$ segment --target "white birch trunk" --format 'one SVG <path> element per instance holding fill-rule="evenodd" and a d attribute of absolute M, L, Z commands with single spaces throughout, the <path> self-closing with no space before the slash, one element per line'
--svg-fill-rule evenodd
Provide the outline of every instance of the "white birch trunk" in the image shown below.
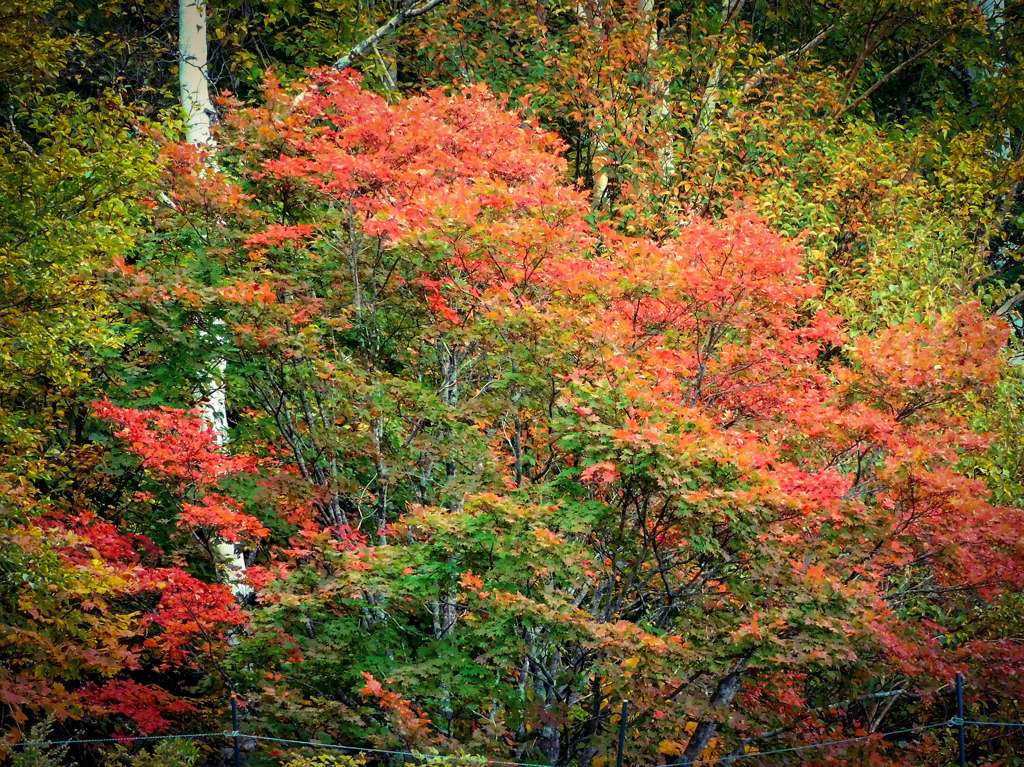
<path fill-rule="evenodd" d="M 746 0 L 722 0 L 721 15 L 721 32 L 722 40 L 713 65 L 705 86 L 703 98 L 694 131 L 695 138 L 707 132 L 711 127 L 713 121 L 723 77 L 723 57 L 726 40 L 727 28 L 743 8 Z"/>
<path fill-rule="evenodd" d="M 659 120 L 667 135 L 665 144 L 658 148 L 657 153 L 663 180 L 670 184 L 676 167 L 673 142 L 675 133 L 668 124 L 670 117 L 668 98 L 670 94 L 670 83 L 665 77 L 652 77 L 650 91 L 658 97 L 658 103 L 653 116 Z M 655 15 L 655 0 L 639 0 L 639 8 L 650 24 L 648 43 L 649 67 L 655 66 L 659 48 L 659 40 L 657 19 Z"/>
<path fill-rule="evenodd" d="M 223 448 L 227 444 L 228 432 L 225 377 L 227 366 L 227 360 L 219 359 L 211 369 L 203 390 L 195 393 L 202 398 L 199 408 L 202 417 L 211 428 L 216 444 Z M 243 601 L 252 594 L 252 588 L 245 583 L 246 567 L 243 550 L 240 543 L 236 543 L 217 537 L 212 540 L 211 548 L 219 576 L 224 584 L 229 586 L 236 599 Z M 219 319 L 213 321 L 213 334 L 216 339 L 223 326 L 223 322 Z M 207 338 L 210 334 L 201 330 L 200 337 Z"/>
<path fill-rule="evenodd" d="M 593 179 L 591 205 L 594 210 L 599 209 L 603 203 L 609 182 L 609 175 L 603 171 L 599 158 L 607 153 L 608 145 L 603 136 L 603 130 L 599 127 L 594 134 L 595 150 L 592 167 L 593 173 Z M 599 36 L 601 32 L 601 19 L 602 7 L 601 0 L 594 0 L 590 6 L 585 2 L 578 2 L 576 9 L 577 21 L 580 25 L 590 29 L 595 36 Z"/>
<path fill-rule="evenodd" d="M 197 146 L 212 146 L 211 121 L 213 113 L 208 74 L 206 0 L 179 0 L 179 80 L 181 105 L 186 119 L 186 140 Z M 225 377 L 227 362 L 221 358 L 208 373 L 204 389 L 195 393 L 201 398 L 200 412 L 212 430 L 217 444 L 224 447 L 228 437 Z M 241 546 L 216 537 L 211 543 L 211 549 L 220 578 L 240 601 L 251 595 L 252 590 L 245 582 L 245 561 Z M 223 323 L 215 319 L 212 333 L 217 336 Z M 201 337 L 208 337 L 207 331 L 201 331 Z"/>
<path fill-rule="evenodd" d="M 220 359 L 214 364 L 203 390 L 195 392 L 203 398 L 198 408 L 204 420 L 210 427 L 213 432 L 216 444 L 220 446 L 226 445 L 228 438 L 228 431 L 225 378 L 227 366 L 226 360 Z M 217 318 L 213 323 L 214 328 L 213 332 L 215 339 L 223 326 L 223 322 Z M 210 336 L 209 332 L 201 330 L 199 335 L 204 339 Z"/>
<path fill-rule="evenodd" d="M 210 126 L 213 109 L 210 95 L 208 73 L 206 6 L 205 0 L 179 0 L 179 80 L 181 105 L 187 119 L 186 136 L 188 142 L 198 146 L 211 144 Z"/>

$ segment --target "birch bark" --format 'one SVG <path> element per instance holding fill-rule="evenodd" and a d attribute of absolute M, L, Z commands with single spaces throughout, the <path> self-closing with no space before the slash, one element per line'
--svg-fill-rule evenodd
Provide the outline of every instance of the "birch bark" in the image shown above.
<path fill-rule="evenodd" d="M 186 118 L 186 140 L 196 146 L 212 146 L 211 125 L 213 112 L 208 73 L 206 0 L 179 0 L 179 81 L 181 106 Z M 207 379 L 202 390 L 196 393 L 201 399 L 200 412 L 213 431 L 216 443 L 221 446 L 226 445 L 228 435 L 225 378 L 227 362 L 220 358 L 207 373 Z M 245 582 L 245 559 L 240 545 L 218 538 L 212 542 L 211 548 L 219 576 L 241 602 L 252 594 L 252 590 Z M 220 320 L 214 320 L 209 331 L 201 330 L 202 337 L 217 336 L 224 325 Z"/>
<path fill-rule="evenodd" d="M 209 145 L 211 141 L 210 127 L 213 110 L 209 89 L 208 70 L 206 0 L 179 0 L 179 81 L 181 105 L 186 117 L 186 138 L 189 143 L 199 146 Z"/>

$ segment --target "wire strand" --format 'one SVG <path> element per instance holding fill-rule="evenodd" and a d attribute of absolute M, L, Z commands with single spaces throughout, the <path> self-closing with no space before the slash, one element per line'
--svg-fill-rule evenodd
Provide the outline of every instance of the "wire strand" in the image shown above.
<path fill-rule="evenodd" d="M 52 741 L 23 741 L 11 743 L 7 742 L 0 743 L 3 747 L 21 747 L 48 746 L 100 743 L 119 743 L 141 741 L 153 741 L 173 739 L 197 739 L 213 737 L 232 737 L 241 733 L 225 732 L 215 733 L 197 733 L 153 736 L 127 735 L 106 738 L 76 739 Z"/>
<path fill-rule="evenodd" d="M 879 733 L 873 733 L 869 735 L 778 749 L 740 754 L 734 756 L 716 757 L 709 759 L 697 758 L 691 761 L 671 763 L 663 767 L 687 767 L 701 765 L 711 765 L 728 761 L 736 761 L 747 758 L 752 758 L 833 746 L 868 740 L 877 740 L 888 736 L 911 733 L 939 727 L 947 727 L 952 724 L 949 720 L 944 722 L 920 726 L 901 730 Z"/>
<path fill-rule="evenodd" d="M 994 722 L 970 720 L 965 720 L 963 724 L 974 726 L 993 726 L 1004 727 L 1019 728 L 1024 727 L 1024 723 Z"/>
<path fill-rule="evenodd" d="M 435 759 L 458 761 L 468 761 L 479 762 L 490 765 L 504 765 L 508 767 L 550 767 L 550 765 L 536 763 L 516 762 L 496 760 L 481 756 L 467 756 L 432 754 L 407 751 L 396 751 L 383 749 L 358 747 L 307 741 L 277 738 L 266 736 L 247 735 L 242 737 L 248 737 L 256 740 L 300 746 L 371 753 L 408 756 L 419 759 Z"/>
<path fill-rule="evenodd" d="M 483 756 L 469 756 L 447 755 L 352 746 L 248 734 L 243 732 L 226 731 L 218 732 L 144 736 L 140 735 L 124 735 L 115 737 L 48 741 L 25 741 L 13 743 L 0 743 L 4 747 L 10 748 L 45 747 L 80 744 L 119 743 L 181 739 L 238 738 L 292 746 L 411 757 L 415 759 L 472 762 L 505 767 L 550 767 L 543 764 L 489 759 Z M 942 722 L 894 731 L 875 733 L 869 735 L 757 752 L 671 763 L 662 767 L 684 767 L 702 765 L 711 765 L 739 760 L 848 744 L 868 740 L 876 740 L 897 735 L 914 733 L 936 728 L 958 726 L 961 722 L 955 718 Z M 1024 722 L 997 722 L 974 720 L 963 720 L 964 726 L 1024 728 Z"/>

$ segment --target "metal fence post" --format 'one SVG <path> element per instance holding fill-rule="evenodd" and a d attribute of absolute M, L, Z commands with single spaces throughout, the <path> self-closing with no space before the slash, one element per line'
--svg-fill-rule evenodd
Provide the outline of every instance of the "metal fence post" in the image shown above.
<path fill-rule="evenodd" d="M 623 767 L 623 754 L 625 741 L 627 722 L 628 706 L 628 702 L 624 701 L 622 705 L 618 742 L 617 767 Z"/>
<path fill-rule="evenodd" d="M 232 691 L 231 698 L 232 724 L 233 734 L 233 743 L 234 761 L 235 767 L 241 767 L 241 763 L 240 740 L 238 726 L 238 710 L 236 693 Z"/>
<path fill-rule="evenodd" d="M 961 673 L 956 673 L 956 680 L 957 712 L 958 723 L 959 755 L 959 763 L 960 767 L 966 767 L 965 731 L 964 716 L 963 693 L 963 681 Z"/>

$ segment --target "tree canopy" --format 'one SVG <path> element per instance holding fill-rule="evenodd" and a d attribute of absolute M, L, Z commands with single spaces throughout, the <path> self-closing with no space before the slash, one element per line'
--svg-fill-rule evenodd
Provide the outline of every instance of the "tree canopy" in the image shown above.
<path fill-rule="evenodd" d="M 192 8 L 205 26 L 206 62 L 186 52 L 173 4 L 23 0 L 0 12 L 0 361 L 0 757 L 24 764 L 220 764 L 219 741 L 118 741 L 122 738 L 227 731 L 233 696 L 248 735 L 366 748 L 366 755 L 316 761 L 286 743 L 252 740 L 247 765 L 386 762 L 384 753 L 595 767 L 615 759 L 621 704 L 628 703 L 624 758 L 634 764 L 935 764 L 955 758 L 953 676 L 964 675 L 972 718 L 1014 723 L 1021 715 L 1024 486 L 1019 429 L 1023 126 L 1019 3 L 539 2 L 212 2 Z M 971 765 L 1015 764 L 1018 728 L 971 738 Z M 183 114 L 176 88 L 180 67 L 194 67 L 215 98 L 210 112 Z M 48 755 L 19 744 L 38 738 L 77 741 Z"/>

